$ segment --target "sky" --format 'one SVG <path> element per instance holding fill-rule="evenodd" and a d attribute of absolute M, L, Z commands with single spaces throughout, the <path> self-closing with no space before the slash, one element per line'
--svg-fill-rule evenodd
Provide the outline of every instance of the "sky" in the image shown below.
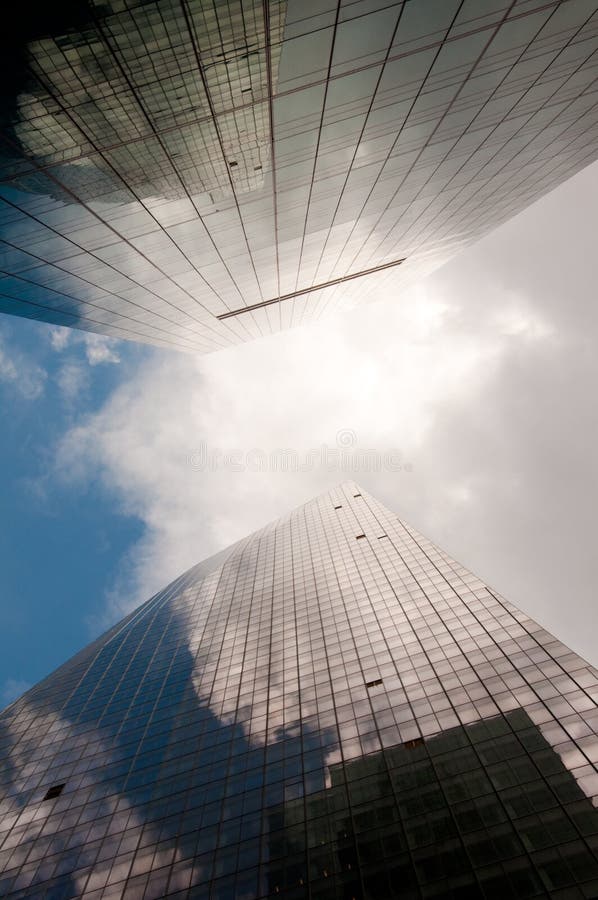
<path fill-rule="evenodd" d="M 339 482 L 352 478 L 592 663 L 598 664 L 595 586 L 598 416 L 594 390 L 598 380 L 595 236 L 598 232 L 598 162 L 462 253 L 410 291 L 378 298 L 338 317 L 205 356 L 164 351 L 7 316 L 0 316 L 0 400 L 3 426 L 0 453 L 3 526 L 0 536 L 0 706 L 7 703 L 187 568 Z"/>

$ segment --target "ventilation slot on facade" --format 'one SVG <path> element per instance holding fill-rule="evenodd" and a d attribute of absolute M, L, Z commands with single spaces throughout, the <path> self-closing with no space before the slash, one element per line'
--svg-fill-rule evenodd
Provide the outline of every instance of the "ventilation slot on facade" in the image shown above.
<path fill-rule="evenodd" d="M 234 167 L 238 166 L 238 162 L 236 161 L 229 161 L 229 167 Z"/>
<path fill-rule="evenodd" d="M 365 538 L 365 534 L 360 534 L 356 536 L 356 539 L 361 539 Z"/>
<path fill-rule="evenodd" d="M 424 739 L 420 737 L 404 742 L 403 746 L 407 749 L 413 749 L 424 744 Z"/>
<path fill-rule="evenodd" d="M 54 799 L 58 797 L 62 792 L 66 784 L 63 783 L 50 787 L 43 798 L 44 801 Z"/>
<path fill-rule="evenodd" d="M 357 498 L 363 496 L 359 493 L 353 495 L 354 498 Z"/>
<path fill-rule="evenodd" d="M 333 509 L 337 510 L 343 507 L 341 506 L 343 505 L 337 505 L 333 507 L 335 508 Z"/>
<path fill-rule="evenodd" d="M 370 689 L 371 688 L 381 685 L 384 679 L 380 678 L 366 683 L 366 688 Z"/>
<path fill-rule="evenodd" d="M 381 539 L 386 538 L 389 536 L 386 534 L 380 534 L 382 535 L 378 535 L 378 539 Z"/>

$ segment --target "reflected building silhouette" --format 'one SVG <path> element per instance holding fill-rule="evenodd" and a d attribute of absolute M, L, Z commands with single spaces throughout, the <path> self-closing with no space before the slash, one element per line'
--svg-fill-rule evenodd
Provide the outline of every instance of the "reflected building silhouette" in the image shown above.
<path fill-rule="evenodd" d="M 187 572 L 5 710 L 0 717 L 0 896 L 10 898 L 212 898 L 326 898 L 382 900 L 388 897 L 594 897 L 598 892 L 598 770 L 598 672 L 350 482 L 325 494 Z"/>
<path fill-rule="evenodd" d="M 268 169 L 271 140 L 265 105 L 258 102 L 267 91 L 267 74 L 260 56 L 266 38 L 254 6 L 246 4 L 240 24 L 232 13 L 215 15 L 210 4 L 195 4 L 196 18 L 188 19 L 170 3 L 131 4 L 126 16 L 120 3 L 71 0 L 52 7 L 36 0 L 14 8 L 3 42 L 1 119 L 3 175 L 13 174 L 12 186 L 46 195 L 65 203 L 96 201 L 123 203 L 123 188 L 131 187 L 139 198 L 177 199 L 203 193 L 208 203 L 262 187 L 264 171 Z M 277 74 L 284 10 L 283 2 L 271 5 L 270 24 L 275 41 L 271 57 L 272 73 Z M 165 47 L 168 20 L 172 28 L 186 24 L 197 30 L 197 45 Z M 168 130 L 163 142 L 177 161 L 178 179 L 170 166 L 163 165 L 154 145 L 138 138 Z M 117 166 L 93 150 L 105 144 L 116 150 Z M 125 91 L 131 95 L 128 102 L 115 99 Z M 201 51 L 201 69 L 194 58 Z M 179 130 L 171 134 L 174 122 Z"/>
<path fill-rule="evenodd" d="M 309 897 L 350 900 L 386 898 L 418 900 L 422 897 L 482 898 L 495 897 L 502 900 L 544 896 L 590 896 L 577 891 L 580 874 L 595 885 L 598 881 L 598 812 L 524 710 L 518 710 L 470 725 L 454 727 L 425 741 L 421 738 L 330 768 L 330 788 L 292 802 L 270 812 L 270 894 L 303 900 Z"/>
<path fill-rule="evenodd" d="M 314 6 L 298 0 L 198 0 L 134 2 L 111 0 L 25 0 L 13 7 L 3 29 L 0 98 L 0 310 L 162 346 L 206 352 L 286 328 L 406 287 L 598 157 L 595 73 L 598 13 L 588 0 L 489 0 L 485 3 L 354 0 L 324 0 Z"/>

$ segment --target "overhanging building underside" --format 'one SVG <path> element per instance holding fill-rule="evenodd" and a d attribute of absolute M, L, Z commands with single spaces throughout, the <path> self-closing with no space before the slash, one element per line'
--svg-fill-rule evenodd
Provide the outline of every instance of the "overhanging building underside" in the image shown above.
<path fill-rule="evenodd" d="M 409 0 L 395 3 L 373 0 L 258 2 L 75 0 L 57 4 L 21 2 L 3 36 L 0 165 L 0 310 L 168 347 L 207 352 L 297 324 L 381 295 L 399 295 L 402 289 L 598 157 L 598 14 L 596 0 Z"/>

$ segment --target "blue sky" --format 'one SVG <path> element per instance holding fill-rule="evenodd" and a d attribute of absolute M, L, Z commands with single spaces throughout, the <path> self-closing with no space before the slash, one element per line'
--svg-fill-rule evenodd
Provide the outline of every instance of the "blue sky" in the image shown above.
<path fill-rule="evenodd" d="M 0 447 L 2 477 L 0 703 L 6 702 L 57 666 L 113 622 L 197 562 L 349 476 L 581 654 L 597 665 L 595 582 L 595 512 L 598 507 L 598 406 L 594 399 L 598 378 L 595 237 L 598 232 L 598 164 L 594 164 L 399 297 L 391 294 L 332 319 L 205 356 L 161 351 L 6 316 L 0 316 L 0 399 L 4 427 Z M 359 451 L 373 450 L 379 462 L 391 455 L 405 466 L 323 465 L 320 450 L 348 446 L 352 462 Z M 290 450 L 302 465 L 285 469 L 279 458 Z"/>
<path fill-rule="evenodd" d="M 152 351 L 134 344 L 112 345 L 68 332 L 63 336 L 43 323 L 4 316 L 0 317 L 0 398 L 3 427 L 0 455 L 3 525 L 0 535 L 0 569 L 2 573 L 2 629 L 0 661 L 0 701 L 6 702 L 24 685 L 37 681 L 88 641 L 114 573 L 126 548 L 138 538 L 143 525 L 134 518 L 121 515 L 113 499 L 92 476 L 75 490 L 52 477 L 52 456 L 58 440 L 75 419 L 100 406 L 118 382 Z"/>

